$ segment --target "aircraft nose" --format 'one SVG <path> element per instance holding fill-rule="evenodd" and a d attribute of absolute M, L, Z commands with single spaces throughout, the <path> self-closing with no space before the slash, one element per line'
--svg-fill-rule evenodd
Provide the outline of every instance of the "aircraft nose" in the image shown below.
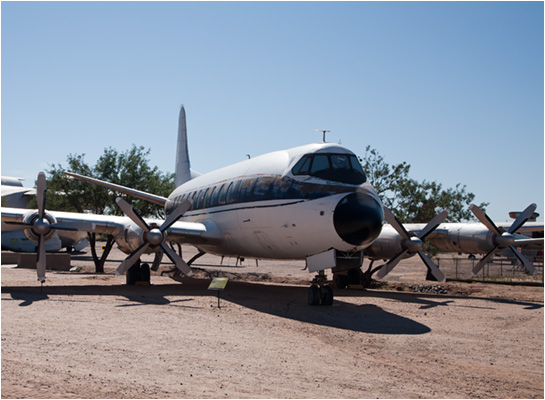
<path fill-rule="evenodd" d="M 369 244 L 377 238 L 381 231 L 384 219 L 384 215 L 382 206 L 375 198 L 364 192 L 355 192 L 344 197 L 337 205 L 334 212 L 334 225 L 338 235 L 347 243 L 357 246 L 361 246 Z"/>

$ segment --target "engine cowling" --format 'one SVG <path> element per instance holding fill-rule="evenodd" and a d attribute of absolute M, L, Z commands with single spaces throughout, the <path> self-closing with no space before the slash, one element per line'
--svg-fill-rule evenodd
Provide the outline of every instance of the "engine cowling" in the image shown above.
<path fill-rule="evenodd" d="M 131 223 L 132 224 L 127 225 L 121 234 L 113 236 L 120 250 L 127 254 L 131 253 L 137 249 L 144 243 L 143 236 L 143 230 L 135 224 Z"/>
<path fill-rule="evenodd" d="M 464 224 L 455 227 L 451 226 L 447 229 L 437 229 L 429 235 L 428 240 L 435 246 L 439 248 L 443 251 L 449 251 L 470 254 L 484 254 L 494 247 L 494 236 L 492 232 L 483 230 L 482 224 Z"/>
<path fill-rule="evenodd" d="M 55 233 L 55 229 L 50 228 L 48 229 L 48 225 L 56 224 L 57 222 L 56 218 L 53 215 L 46 211 L 44 213 L 44 219 L 43 223 L 41 227 L 36 227 L 35 223 L 39 218 L 39 213 L 37 210 L 26 215 L 23 220 L 23 224 L 34 225 L 31 227 L 29 227 L 23 230 L 26 237 L 36 243 L 38 242 L 39 238 L 39 234 L 37 231 L 37 229 L 49 230 L 44 236 L 44 238 L 47 242 Z"/>

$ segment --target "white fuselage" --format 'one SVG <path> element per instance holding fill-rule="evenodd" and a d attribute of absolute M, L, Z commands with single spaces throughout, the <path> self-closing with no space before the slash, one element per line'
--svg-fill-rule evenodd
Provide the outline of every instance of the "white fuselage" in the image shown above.
<path fill-rule="evenodd" d="M 371 218 L 380 219 L 379 226 L 383 224 L 382 205 L 374 189 L 367 181 L 356 184 L 344 183 L 303 174 L 295 175 L 292 169 L 304 155 L 329 154 L 353 156 L 351 152 L 342 146 L 330 144 L 315 144 L 259 156 L 198 177 L 183 184 L 172 193 L 166 207 L 167 214 L 178 204 L 188 199 L 192 202 L 192 207 L 180 221 L 197 222 L 214 226 L 221 233 L 222 239 L 198 245 L 201 250 L 216 254 L 261 258 L 300 259 L 332 249 L 351 251 L 367 247 L 380 234 L 380 227 L 363 240 L 341 237 L 338 227 L 340 223 L 335 215 L 340 203 L 350 194 L 357 193 L 374 203 L 377 214 Z"/>

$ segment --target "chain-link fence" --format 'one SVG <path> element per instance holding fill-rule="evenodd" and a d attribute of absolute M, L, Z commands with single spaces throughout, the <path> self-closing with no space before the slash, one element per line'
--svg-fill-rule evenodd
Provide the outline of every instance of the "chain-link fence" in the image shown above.
<path fill-rule="evenodd" d="M 476 275 L 472 275 L 472 268 L 479 262 L 480 258 L 471 258 L 455 255 L 449 255 L 441 254 L 433 258 L 434 261 L 447 278 L 453 280 L 467 280 L 491 282 L 530 282 L 543 284 L 544 280 L 544 271 L 543 256 L 526 257 L 532 262 L 537 271 L 537 275 L 530 275 L 519 261 L 515 258 L 503 257 L 493 257 Z"/>

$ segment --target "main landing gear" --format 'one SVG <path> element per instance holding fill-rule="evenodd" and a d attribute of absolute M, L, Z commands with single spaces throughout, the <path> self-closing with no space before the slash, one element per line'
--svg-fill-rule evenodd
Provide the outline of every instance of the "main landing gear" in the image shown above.
<path fill-rule="evenodd" d="M 150 285 L 150 266 L 146 263 L 141 263 L 139 258 L 136 263 L 127 270 L 126 275 L 126 285 Z"/>
<path fill-rule="evenodd" d="M 308 301 L 309 305 L 316 306 L 316 305 L 331 306 L 333 303 L 334 296 L 332 287 L 326 284 L 327 280 L 326 276 L 324 271 L 322 269 L 315 277 L 312 282 L 312 284 L 308 291 Z"/>

